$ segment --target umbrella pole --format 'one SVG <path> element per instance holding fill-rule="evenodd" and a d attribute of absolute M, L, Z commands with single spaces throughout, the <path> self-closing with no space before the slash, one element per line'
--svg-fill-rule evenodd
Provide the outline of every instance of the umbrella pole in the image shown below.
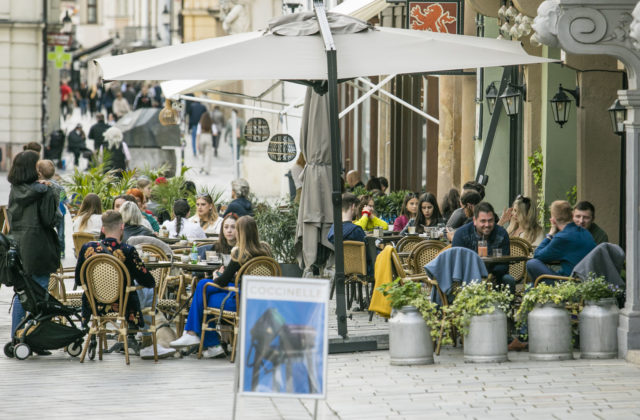
<path fill-rule="evenodd" d="M 342 187 L 341 178 L 341 147 L 339 127 L 337 92 L 337 61 L 336 50 L 326 16 L 323 4 L 320 0 L 314 3 L 315 12 L 324 42 L 327 55 L 329 112 L 331 145 L 332 179 L 332 195 L 334 230 L 335 274 L 336 298 L 336 309 L 338 333 L 343 338 L 347 337 L 347 327 L 345 289 L 342 219 L 341 208 L 342 202 L 341 191 Z"/>

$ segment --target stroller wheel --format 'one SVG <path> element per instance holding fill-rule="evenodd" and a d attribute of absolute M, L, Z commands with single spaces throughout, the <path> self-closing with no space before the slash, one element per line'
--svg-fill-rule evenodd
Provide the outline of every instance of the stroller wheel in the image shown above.
<path fill-rule="evenodd" d="M 4 347 L 4 354 L 9 358 L 13 358 L 14 356 L 14 347 L 12 342 L 7 342 Z"/>
<path fill-rule="evenodd" d="M 14 348 L 14 356 L 19 360 L 24 360 L 28 358 L 32 353 L 30 348 L 28 344 L 24 343 L 18 343 Z"/>
<path fill-rule="evenodd" d="M 82 351 L 82 342 L 74 342 L 70 344 L 65 349 L 68 354 L 73 357 L 76 357 L 80 355 Z"/>

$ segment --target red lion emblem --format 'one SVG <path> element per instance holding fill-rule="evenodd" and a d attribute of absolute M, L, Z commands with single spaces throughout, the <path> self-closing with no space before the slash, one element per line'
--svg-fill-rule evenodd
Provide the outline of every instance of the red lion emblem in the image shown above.
<path fill-rule="evenodd" d="M 410 10 L 411 28 L 417 30 L 422 30 L 445 33 L 449 33 L 447 28 L 447 24 L 454 23 L 456 22 L 456 17 L 450 15 L 448 11 L 444 11 L 442 5 L 435 3 L 437 4 L 431 4 L 427 7 L 423 9 L 420 5 L 416 5 Z"/>

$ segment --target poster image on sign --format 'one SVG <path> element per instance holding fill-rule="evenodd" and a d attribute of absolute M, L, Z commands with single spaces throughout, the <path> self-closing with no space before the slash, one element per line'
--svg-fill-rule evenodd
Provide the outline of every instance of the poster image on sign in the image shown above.
<path fill-rule="evenodd" d="M 410 14 L 409 18 L 410 22 L 410 29 L 454 34 L 458 33 L 459 24 L 458 20 L 460 15 L 460 1 L 439 1 L 437 2 L 410 2 L 409 5 Z"/>
<path fill-rule="evenodd" d="M 321 398 L 325 396 L 326 382 L 326 362 L 327 346 L 326 333 L 327 305 L 326 301 L 305 301 L 283 300 L 264 297 L 264 299 L 246 296 L 244 310 L 243 332 L 241 340 L 240 393 L 267 396 Z M 294 288 L 311 286 L 289 283 L 282 279 L 273 279 L 276 283 L 267 283 L 271 289 L 289 287 Z M 318 297 L 323 296 L 325 287 L 320 287 Z M 296 279 L 296 281 L 308 281 L 308 279 Z M 247 287 L 247 282 L 243 278 L 243 282 Z"/>

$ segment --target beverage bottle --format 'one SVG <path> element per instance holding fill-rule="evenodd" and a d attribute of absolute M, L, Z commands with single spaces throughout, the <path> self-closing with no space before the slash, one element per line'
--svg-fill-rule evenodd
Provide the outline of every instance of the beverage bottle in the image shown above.
<path fill-rule="evenodd" d="M 198 260 L 198 251 L 195 243 L 194 243 L 191 250 L 190 255 L 190 260 L 191 264 L 197 264 Z"/>

